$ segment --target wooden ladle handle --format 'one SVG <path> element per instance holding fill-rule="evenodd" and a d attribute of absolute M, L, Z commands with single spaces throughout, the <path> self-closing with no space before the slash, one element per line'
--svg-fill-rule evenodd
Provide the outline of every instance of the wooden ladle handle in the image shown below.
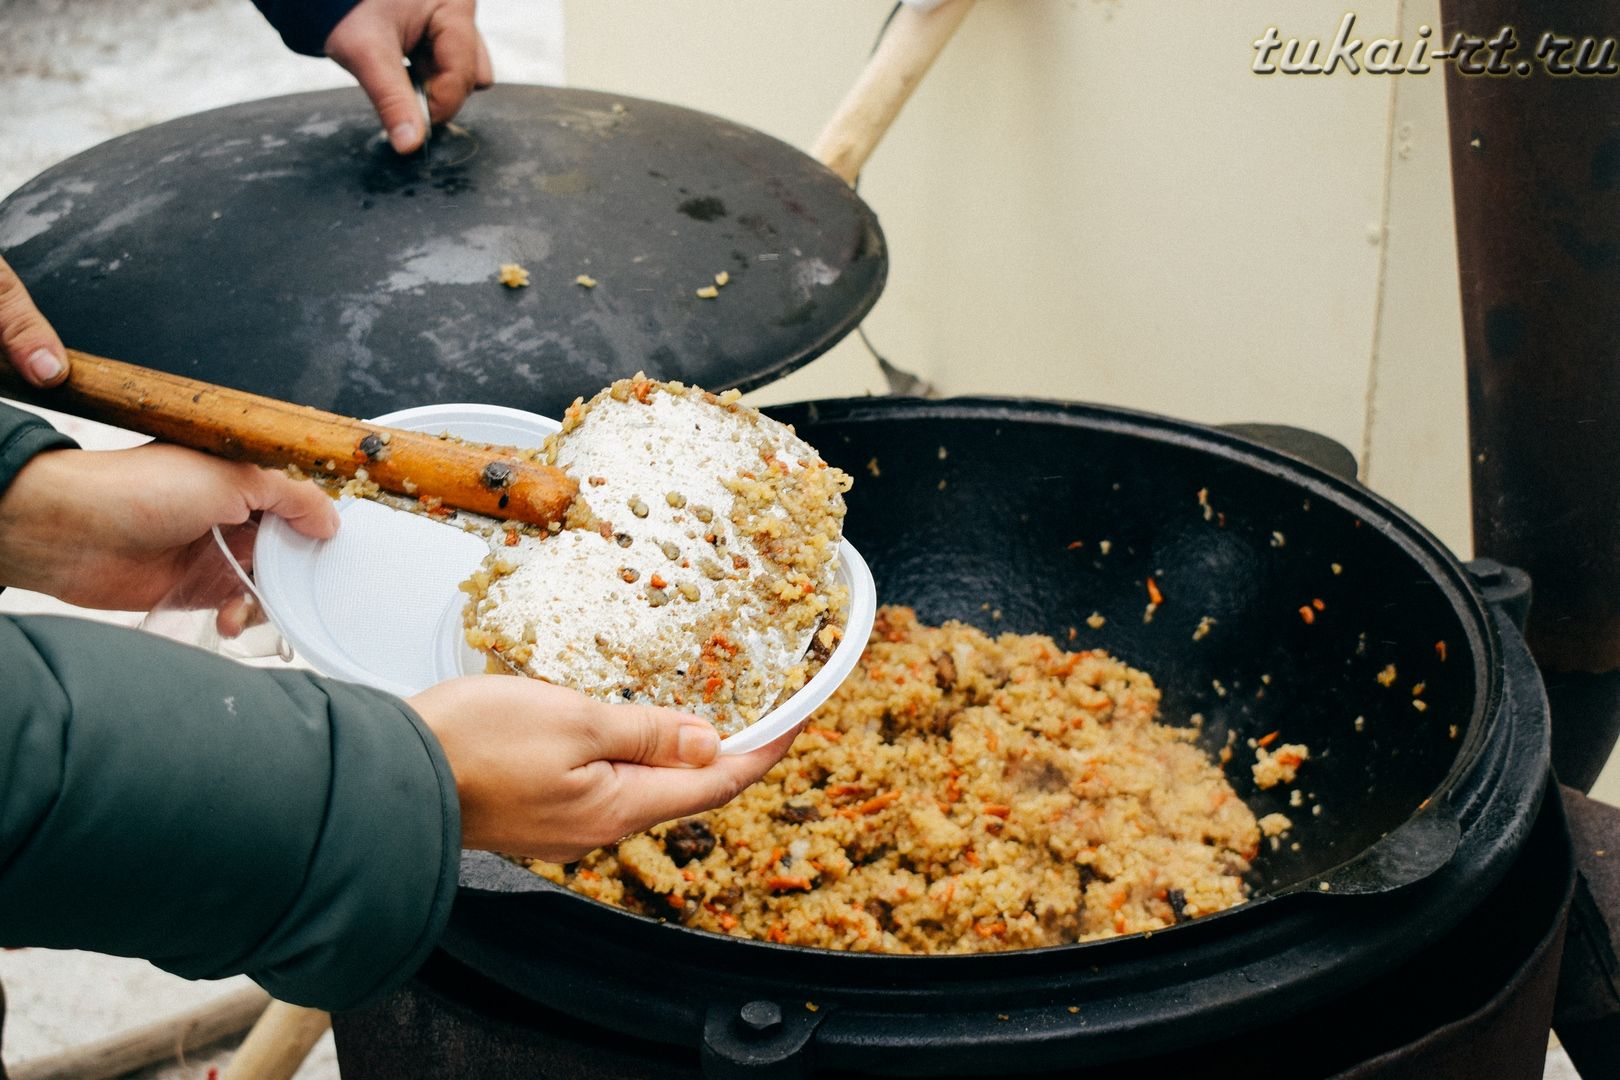
<path fill-rule="evenodd" d="M 811 147 L 809 154 L 852 185 L 865 163 L 918 84 L 973 6 L 976 0 L 947 0 L 924 12 L 908 5 L 897 11 L 859 77 Z"/>
<path fill-rule="evenodd" d="M 361 470 L 383 490 L 489 516 L 544 526 L 562 519 L 577 492 L 577 482 L 557 468 L 529 460 L 510 447 L 482 447 L 372 423 L 68 349 L 71 372 L 64 385 L 42 391 L 22 381 L 6 364 L 0 361 L 0 394 L 134 431 L 225 458 L 272 467 L 296 466 L 307 472 L 353 477 Z"/>

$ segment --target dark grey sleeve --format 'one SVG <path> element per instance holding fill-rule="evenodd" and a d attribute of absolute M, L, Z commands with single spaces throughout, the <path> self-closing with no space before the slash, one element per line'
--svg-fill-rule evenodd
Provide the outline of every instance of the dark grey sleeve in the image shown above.
<path fill-rule="evenodd" d="M 325 41 L 337 24 L 357 4 L 358 0 L 253 0 L 254 4 L 279 33 L 287 47 L 295 52 L 312 56 L 323 56 Z"/>

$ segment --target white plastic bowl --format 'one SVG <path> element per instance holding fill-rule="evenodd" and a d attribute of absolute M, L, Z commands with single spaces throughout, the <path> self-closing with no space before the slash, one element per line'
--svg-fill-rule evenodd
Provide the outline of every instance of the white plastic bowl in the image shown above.
<path fill-rule="evenodd" d="M 268 614 L 291 646 L 321 673 L 407 697 L 449 677 L 483 672 L 484 657 L 466 645 L 460 617 L 467 597 L 458 588 L 478 567 L 490 548 L 482 536 L 367 500 L 343 499 L 337 504 L 342 523 L 336 538 L 322 543 L 300 535 L 279 518 L 267 517 L 254 546 L 254 574 Z M 824 666 L 807 684 L 753 725 L 722 740 L 722 753 L 740 753 L 755 749 L 802 724 L 855 668 L 875 619 L 876 593 L 870 571 L 856 549 L 845 541 L 840 547 L 838 577 L 850 594 L 843 638 Z M 427 433 L 447 432 L 472 441 L 534 448 L 559 427 L 556 421 L 520 410 L 481 404 L 447 404 L 413 408 L 376 417 L 374 422 Z"/>

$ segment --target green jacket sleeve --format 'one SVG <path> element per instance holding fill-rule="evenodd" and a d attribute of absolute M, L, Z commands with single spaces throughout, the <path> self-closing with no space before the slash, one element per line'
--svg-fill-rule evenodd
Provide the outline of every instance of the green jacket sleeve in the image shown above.
<path fill-rule="evenodd" d="M 37 415 L 0 403 L 0 495 L 4 492 L 20 469 L 35 455 L 47 449 L 71 448 L 77 445 L 71 438 L 58 432 Z"/>
<path fill-rule="evenodd" d="M 132 630 L 79 620 L 36 616 L 0 618 L 0 945 L 75 948 L 142 957 L 184 977 L 211 978 L 244 971 L 282 1000 L 334 1010 L 351 1007 L 388 992 L 418 968 L 444 925 L 456 887 L 460 826 L 455 784 L 441 749 L 416 715 L 396 697 L 303 673 L 255 669 Z"/>

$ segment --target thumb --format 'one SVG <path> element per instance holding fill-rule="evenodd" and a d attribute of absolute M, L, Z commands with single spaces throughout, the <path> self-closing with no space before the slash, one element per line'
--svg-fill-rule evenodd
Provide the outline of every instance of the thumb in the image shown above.
<path fill-rule="evenodd" d="M 34 304 L 21 280 L 5 261 L 0 259 L 0 347 L 13 367 L 31 384 L 42 387 L 55 385 L 67 378 L 68 370 L 65 351 L 58 336 Z"/>
<path fill-rule="evenodd" d="M 701 718 L 667 709 L 627 704 L 601 704 L 584 712 L 582 719 L 588 726 L 586 733 L 597 759 L 661 767 L 704 766 L 713 761 L 719 752 L 719 737 L 712 725 Z"/>
<path fill-rule="evenodd" d="M 352 74 L 370 99 L 385 129 L 390 144 L 397 153 L 408 154 L 420 148 L 425 140 L 424 119 L 418 97 L 411 83 L 399 44 L 386 33 L 361 35 L 357 41 L 347 35 L 340 41 L 329 40 L 329 50 L 333 59 Z"/>
<path fill-rule="evenodd" d="M 337 534 L 339 515 L 331 497 L 313 482 L 305 480 L 295 480 L 282 472 L 245 465 L 245 469 L 252 470 L 251 477 L 244 487 L 252 508 L 274 514 L 286 520 L 297 532 L 315 539 L 328 539 Z"/>

